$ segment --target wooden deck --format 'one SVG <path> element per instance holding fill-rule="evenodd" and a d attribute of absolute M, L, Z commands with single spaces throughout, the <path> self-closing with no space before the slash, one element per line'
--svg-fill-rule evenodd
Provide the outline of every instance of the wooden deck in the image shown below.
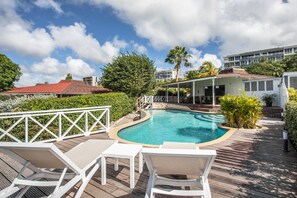
<path fill-rule="evenodd" d="M 216 149 L 218 154 L 209 176 L 210 187 L 212 192 L 213 197 L 275 197 L 297 197 L 297 154 L 290 145 L 290 152 L 286 153 L 282 151 L 282 123 L 278 122 L 263 123 L 269 128 L 258 131 L 252 130 L 247 132 L 239 131 L 235 132 L 229 139 L 221 143 L 205 148 L 212 149 Z M 148 179 L 148 172 L 146 167 L 141 175 L 137 172 L 135 173 L 136 177 L 136 186 L 133 190 L 129 188 L 129 163 L 125 160 L 120 160 L 119 172 L 113 170 L 112 160 L 109 158 L 107 166 L 107 185 L 102 186 L 100 179 L 100 170 L 91 181 L 84 192 L 83 197 L 101 197 L 99 198 L 120 197 L 124 198 L 133 197 L 143 197 Z M 0 153 L 0 190 L 8 186 L 19 170 L 20 166 L 9 158 Z M 79 143 L 91 138 L 100 139 L 108 139 L 107 134 L 98 134 L 88 137 L 77 138 L 55 143 L 61 150 L 66 151 L 70 149 Z M 44 197 L 49 191 L 49 189 L 36 189 L 29 190 L 25 197 Z M 70 191 L 66 197 L 73 197 L 75 193 L 76 187 Z M 139 168 L 136 164 L 136 172 Z"/>

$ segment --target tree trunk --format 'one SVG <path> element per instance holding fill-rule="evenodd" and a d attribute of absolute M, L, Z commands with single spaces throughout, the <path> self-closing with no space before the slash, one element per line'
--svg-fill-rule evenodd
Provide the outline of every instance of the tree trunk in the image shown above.
<path fill-rule="evenodd" d="M 176 82 L 178 82 L 178 74 L 180 66 L 181 63 L 177 63 L 176 68 L 175 66 L 176 70 Z"/>

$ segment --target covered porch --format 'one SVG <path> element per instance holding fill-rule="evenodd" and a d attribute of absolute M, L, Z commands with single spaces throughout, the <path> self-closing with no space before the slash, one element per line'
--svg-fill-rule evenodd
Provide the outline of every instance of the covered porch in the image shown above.
<path fill-rule="evenodd" d="M 178 82 L 167 84 L 162 87 L 166 88 L 164 102 L 171 103 L 180 103 L 204 106 L 208 106 L 210 105 L 215 106 L 220 104 L 220 98 L 226 94 L 231 94 L 236 95 L 239 93 L 238 89 L 243 89 L 243 84 L 241 79 L 235 77 L 223 78 L 216 76 L 210 77 Z M 169 89 L 173 89 L 177 90 L 176 96 L 169 96 Z M 190 90 L 190 94 L 184 95 L 182 89 Z"/>

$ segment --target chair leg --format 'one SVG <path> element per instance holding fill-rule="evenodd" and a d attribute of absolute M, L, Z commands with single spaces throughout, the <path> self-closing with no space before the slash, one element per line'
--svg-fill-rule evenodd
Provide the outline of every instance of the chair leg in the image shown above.
<path fill-rule="evenodd" d="M 146 191 L 145 198 L 152 198 L 154 197 L 154 193 L 152 191 L 153 186 L 154 188 L 155 182 L 155 172 L 156 174 L 155 169 L 151 175 L 150 175 L 147 186 Z"/>
<path fill-rule="evenodd" d="M 82 183 L 80 187 L 75 196 L 75 198 L 80 198 L 82 195 L 85 189 L 89 182 L 92 178 L 93 176 L 99 168 L 100 166 L 99 162 L 98 164 L 97 162 L 96 164 L 92 169 L 87 176 L 82 179 Z"/>
<path fill-rule="evenodd" d="M 211 198 L 211 194 L 210 187 L 208 181 L 208 179 L 206 179 L 204 180 L 203 189 L 205 193 L 205 198 Z"/>
<path fill-rule="evenodd" d="M 18 187 L 17 187 L 13 184 L 10 185 L 10 186 L 0 191 L 0 197 L 3 198 L 1 197 L 5 198 L 8 197 L 13 194 L 20 190 L 22 188 Z"/>

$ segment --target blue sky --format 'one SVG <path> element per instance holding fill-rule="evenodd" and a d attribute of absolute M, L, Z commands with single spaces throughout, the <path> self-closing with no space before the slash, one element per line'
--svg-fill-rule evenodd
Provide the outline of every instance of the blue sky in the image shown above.
<path fill-rule="evenodd" d="M 292 0 L 285 3 L 279 0 L 247 0 L 243 2 L 239 0 L 206 1 L 184 0 L 186 1 L 170 0 L 157 1 L 153 0 L 144 1 L 130 0 L 74 0 L 70 1 L 46 0 L 19 1 L 15 0 L 1 0 L 0 5 L 0 53 L 5 54 L 16 63 L 21 66 L 23 75 L 17 86 L 33 85 L 37 83 L 47 82 L 54 83 L 65 77 L 66 73 L 72 73 L 77 80 L 85 76 L 92 75 L 101 76 L 101 68 L 122 52 L 128 52 L 135 51 L 141 54 L 145 54 L 155 61 L 155 66 L 159 69 L 166 69 L 174 67 L 163 62 L 170 49 L 177 45 L 186 46 L 192 57 L 191 61 L 196 69 L 206 60 L 211 61 L 218 67 L 222 67 L 222 57 L 229 54 L 277 46 L 297 44 L 297 13 L 295 9 L 297 5 L 297 0 Z M 180 75 L 187 69 L 183 68 Z"/>

